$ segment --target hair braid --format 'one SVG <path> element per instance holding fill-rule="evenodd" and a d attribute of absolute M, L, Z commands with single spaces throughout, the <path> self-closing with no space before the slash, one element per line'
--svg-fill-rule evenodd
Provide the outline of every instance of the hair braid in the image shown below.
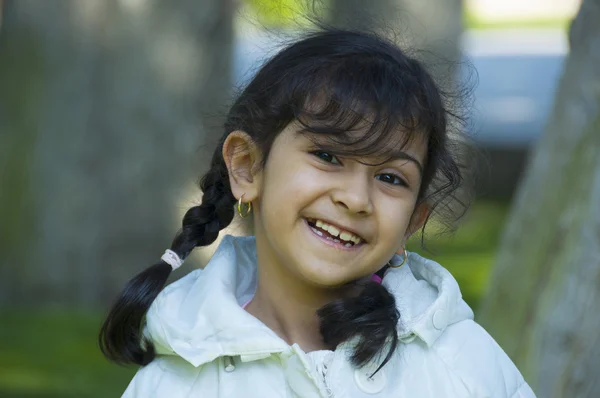
<path fill-rule="evenodd" d="M 161 260 L 130 280 L 113 306 L 100 331 L 99 342 L 103 354 L 112 361 L 123 364 L 134 363 L 142 366 L 148 364 L 155 356 L 155 348 L 149 340 L 142 341 L 142 324 L 144 316 L 164 286 L 172 270 L 170 265 Z M 184 215 L 181 228 L 176 235 L 170 247 L 183 261 L 195 247 L 210 245 L 217 239 L 220 230 L 229 225 L 233 219 L 235 199 L 230 188 L 226 166 L 219 147 L 214 155 L 211 169 L 205 174 L 200 183 L 200 187 L 203 193 L 202 204 L 190 208 Z"/>
<path fill-rule="evenodd" d="M 187 257 L 194 248 L 210 245 L 216 240 L 220 231 L 233 221 L 235 199 L 230 188 L 226 166 L 219 150 L 215 154 L 211 169 L 205 174 L 200 183 L 200 187 L 203 193 L 202 204 L 191 208 L 185 213 L 182 223 L 182 228 L 172 243 L 172 249 L 183 259 Z"/>
<path fill-rule="evenodd" d="M 335 300 L 320 308 L 317 312 L 320 319 L 320 329 L 324 342 L 333 348 L 343 342 L 355 337 L 358 339 L 351 358 L 354 365 L 362 366 L 383 352 L 386 342 L 391 343 L 384 359 L 374 374 L 389 361 L 398 343 L 398 336 L 396 330 L 396 326 L 400 318 L 396 305 L 394 296 L 382 285 L 376 282 L 368 281 L 364 286 L 360 294 L 356 297 Z"/>

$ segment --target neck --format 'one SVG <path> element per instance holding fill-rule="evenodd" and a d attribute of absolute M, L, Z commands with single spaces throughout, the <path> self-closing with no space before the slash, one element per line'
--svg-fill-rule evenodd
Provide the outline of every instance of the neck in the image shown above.
<path fill-rule="evenodd" d="M 319 316 L 315 313 L 318 309 L 336 299 L 347 296 L 349 288 L 330 289 L 322 288 L 300 283 L 297 277 L 286 272 L 285 268 L 270 261 L 263 261 L 259 259 L 257 288 L 255 296 L 246 309 L 251 314 L 260 320 L 290 345 L 296 343 L 306 352 L 325 349 L 333 349 L 323 342 L 319 327 Z"/>

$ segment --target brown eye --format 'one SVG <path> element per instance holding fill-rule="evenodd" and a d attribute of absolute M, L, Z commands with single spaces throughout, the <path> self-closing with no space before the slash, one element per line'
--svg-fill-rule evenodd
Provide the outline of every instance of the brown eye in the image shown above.
<path fill-rule="evenodd" d="M 329 153 L 322 151 L 313 151 L 312 154 L 322 160 L 328 163 L 338 164 L 342 165 L 341 164 L 337 158 Z"/>
<path fill-rule="evenodd" d="M 381 181 L 392 185 L 405 186 L 407 187 L 408 185 L 402 178 L 397 175 L 389 173 L 384 173 L 386 174 L 380 174 L 375 177 L 383 177 L 381 178 L 377 178 Z"/>

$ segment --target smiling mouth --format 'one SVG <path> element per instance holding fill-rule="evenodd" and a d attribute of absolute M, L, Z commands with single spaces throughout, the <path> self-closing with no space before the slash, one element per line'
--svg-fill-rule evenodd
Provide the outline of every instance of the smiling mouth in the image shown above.
<path fill-rule="evenodd" d="M 334 236 L 327 231 L 321 228 L 317 227 L 316 220 L 312 219 L 305 219 L 306 224 L 310 229 L 312 233 L 322 241 L 330 246 L 345 250 L 351 250 L 360 247 L 364 244 L 364 240 L 361 239 L 359 243 L 356 243 L 350 240 L 346 241 L 342 239 L 338 236 Z"/>

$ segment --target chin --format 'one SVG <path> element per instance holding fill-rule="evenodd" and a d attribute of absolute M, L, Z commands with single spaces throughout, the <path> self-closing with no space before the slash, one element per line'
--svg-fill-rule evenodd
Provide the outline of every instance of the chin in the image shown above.
<path fill-rule="evenodd" d="M 340 270 L 332 270 L 329 272 L 323 272 L 326 267 L 326 265 L 317 269 L 306 269 L 299 272 L 301 276 L 305 281 L 314 286 L 324 288 L 337 288 L 343 286 L 352 281 L 359 278 L 348 274 L 347 272 L 340 272 Z"/>

